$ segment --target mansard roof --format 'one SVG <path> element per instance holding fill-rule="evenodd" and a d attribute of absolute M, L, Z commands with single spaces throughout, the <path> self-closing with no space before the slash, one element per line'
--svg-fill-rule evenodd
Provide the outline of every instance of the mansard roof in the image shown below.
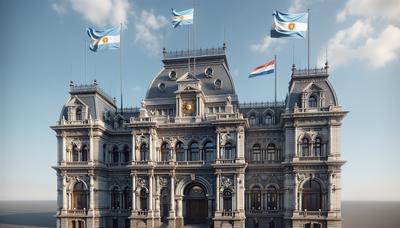
<path fill-rule="evenodd" d="M 224 95 L 228 96 L 229 95 L 236 101 L 236 94 L 232 77 L 229 71 L 225 50 L 225 47 L 221 48 L 209 49 L 201 49 L 188 51 L 170 52 L 164 52 L 164 57 L 163 61 L 164 65 L 159 74 L 157 74 L 151 82 L 146 95 L 146 100 L 165 98 L 175 98 L 175 92 L 178 88 L 178 82 L 184 80 L 199 80 L 201 84 L 201 89 L 205 96 Z M 212 75 L 206 75 L 205 71 L 208 67 L 212 69 Z M 215 86 L 215 81 L 219 79 L 222 82 L 221 87 Z M 175 77 L 170 76 L 171 70 L 176 73 Z M 189 75 L 188 62 L 190 60 L 190 73 Z M 194 62 L 196 63 L 194 67 Z"/>

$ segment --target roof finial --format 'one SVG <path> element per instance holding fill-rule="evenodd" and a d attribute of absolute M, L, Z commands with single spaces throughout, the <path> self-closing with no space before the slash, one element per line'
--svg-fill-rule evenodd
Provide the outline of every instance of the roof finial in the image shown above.
<path fill-rule="evenodd" d="M 71 80 L 69 84 L 70 87 L 73 87 L 74 86 L 74 82 Z"/>

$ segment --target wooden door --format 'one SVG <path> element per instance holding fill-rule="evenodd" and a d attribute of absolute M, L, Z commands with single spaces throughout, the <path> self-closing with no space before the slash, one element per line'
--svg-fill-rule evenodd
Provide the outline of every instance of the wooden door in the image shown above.
<path fill-rule="evenodd" d="M 207 204 L 207 200 L 205 199 L 188 199 L 186 205 L 186 223 L 189 224 L 203 224 L 207 222 L 208 211 Z"/>

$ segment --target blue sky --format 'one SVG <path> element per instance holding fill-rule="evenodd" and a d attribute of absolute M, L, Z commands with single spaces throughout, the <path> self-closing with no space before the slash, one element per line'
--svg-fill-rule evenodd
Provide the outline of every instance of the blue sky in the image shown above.
<path fill-rule="evenodd" d="M 145 94 L 149 83 L 162 67 L 161 58 L 162 47 L 172 50 L 187 49 L 187 27 L 172 29 L 170 23 L 171 7 L 181 10 L 195 7 L 195 24 L 192 28 L 192 46 L 198 48 L 221 47 L 223 42 L 227 43 L 228 60 L 240 101 L 273 101 L 273 78 L 263 77 L 248 80 L 247 76 L 251 69 L 277 55 L 278 71 L 278 100 L 283 100 L 286 96 L 293 59 L 299 69 L 307 66 L 306 40 L 269 39 L 268 35 L 274 10 L 302 12 L 310 7 L 310 38 L 311 44 L 310 65 L 322 67 L 327 52 L 330 69 L 330 79 L 335 88 L 341 105 L 350 112 L 344 121 L 342 133 L 342 154 L 347 163 L 343 168 L 343 200 L 400 200 L 400 180 L 397 167 L 400 156 L 396 143 L 398 139 L 400 126 L 398 119 L 400 109 L 399 96 L 396 90 L 400 82 L 398 75 L 400 48 L 400 5 L 394 0 L 353 0 L 335 1 L 331 0 L 247 1 L 232 0 L 218 1 L 167 1 L 85 0 L 33 1 L 0 1 L 0 25 L 3 34 L 0 38 L 0 93 L 1 97 L 0 128 L 0 200 L 56 199 L 56 175 L 51 166 L 56 164 L 56 140 L 54 132 L 49 128 L 58 118 L 62 107 L 68 97 L 69 81 L 73 79 L 77 84 L 92 83 L 95 78 L 101 87 L 112 96 L 119 97 L 119 51 L 91 53 L 87 50 L 86 27 L 104 28 L 124 22 L 122 38 L 122 62 L 124 101 L 125 106 L 137 106 Z M 84 62 L 87 55 L 86 69 Z"/>

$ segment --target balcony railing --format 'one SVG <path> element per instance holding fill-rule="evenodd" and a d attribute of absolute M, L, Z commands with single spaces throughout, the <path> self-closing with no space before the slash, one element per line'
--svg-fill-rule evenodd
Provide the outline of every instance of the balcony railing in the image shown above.
<path fill-rule="evenodd" d="M 260 108 L 277 107 L 283 107 L 285 106 L 285 102 L 283 101 L 277 101 L 275 105 L 275 102 L 247 102 L 241 103 L 239 104 L 239 108 Z"/>
<path fill-rule="evenodd" d="M 67 212 L 68 214 L 72 214 L 85 215 L 87 214 L 87 210 L 85 209 L 68 209 Z"/>
<path fill-rule="evenodd" d="M 318 216 L 316 217 L 326 216 L 327 214 L 327 212 L 325 211 L 320 210 L 316 211 L 310 211 L 304 210 L 306 211 L 300 211 L 299 214 L 301 216 L 307 217 L 308 216 Z"/>
<path fill-rule="evenodd" d="M 66 162 L 66 165 L 71 166 L 81 166 L 88 165 L 88 161 L 69 161 L 71 162 Z"/>
<path fill-rule="evenodd" d="M 298 157 L 300 161 L 322 161 L 327 160 L 327 157 L 325 156 L 300 156 Z"/>
<path fill-rule="evenodd" d="M 141 210 L 137 212 L 137 215 L 142 216 L 147 216 L 148 215 L 148 211 L 144 210 Z"/>
<path fill-rule="evenodd" d="M 204 165 L 205 163 L 205 161 L 177 161 L 176 164 L 179 165 Z"/>
<path fill-rule="evenodd" d="M 234 159 L 218 159 L 217 158 L 216 163 L 223 164 L 232 164 L 236 163 L 236 160 Z"/>
<path fill-rule="evenodd" d="M 235 212 L 231 211 L 223 211 L 222 214 L 223 217 L 235 217 Z"/>

